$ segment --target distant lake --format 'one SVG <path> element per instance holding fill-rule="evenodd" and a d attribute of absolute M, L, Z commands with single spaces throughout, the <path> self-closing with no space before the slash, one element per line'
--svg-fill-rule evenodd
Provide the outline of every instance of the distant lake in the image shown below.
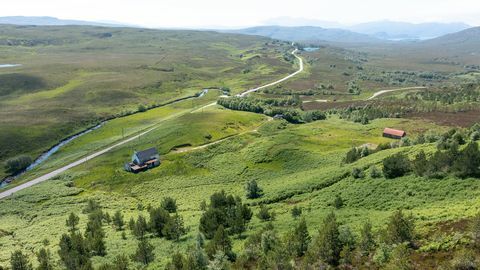
<path fill-rule="evenodd" d="M 0 64 L 0 68 L 4 68 L 15 67 L 21 66 L 21 64 Z"/>
<path fill-rule="evenodd" d="M 319 50 L 319 48 L 317 47 L 307 47 L 303 48 L 303 50 L 309 52 L 313 52 Z"/>

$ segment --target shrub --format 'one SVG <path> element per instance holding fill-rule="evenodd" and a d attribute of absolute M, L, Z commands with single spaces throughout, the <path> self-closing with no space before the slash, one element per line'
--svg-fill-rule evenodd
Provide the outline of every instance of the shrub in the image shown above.
<path fill-rule="evenodd" d="M 297 218 L 300 216 L 301 216 L 302 212 L 302 208 L 297 206 L 295 206 L 291 209 L 291 213 L 292 217 L 296 219 Z"/>
<path fill-rule="evenodd" d="M 274 220 L 274 213 L 270 212 L 268 208 L 264 205 L 263 204 L 260 208 L 259 213 L 258 211 L 257 216 L 260 220 L 265 221 L 269 221 Z"/>
<path fill-rule="evenodd" d="M 14 270 L 32 270 L 33 268 L 31 264 L 28 260 L 28 257 L 21 252 L 23 251 L 18 250 L 14 252 L 13 252 L 11 256 L 11 269 Z"/>
<path fill-rule="evenodd" d="M 162 200 L 161 205 L 161 207 L 166 210 L 170 213 L 175 213 L 177 210 L 176 200 L 170 197 L 166 197 Z"/>
<path fill-rule="evenodd" d="M 361 169 L 357 168 L 353 168 L 351 173 L 353 178 L 356 179 L 361 179 L 365 177 L 364 171 Z"/>
<path fill-rule="evenodd" d="M 336 209 L 339 209 L 343 207 L 344 206 L 344 202 L 341 196 L 337 194 L 336 196 L 333 204 Z"/>
<path fill-rule="evenodd" d="M 370 176 L 373 178 L 378 178 L 382 177 L 382 173 L 380 169 L 378 169 L 378 167 L 373 165 L 370 170 Z"/>
<path fill-rule="evenodd" d="M 255 180 L 250 180 L 252 181 L 247 182 L 246 187 L 245 185 L 246 197 L 249 199 L 255 199 L 261 197 L 263 194 L 263 190 L 260 188 Z"/>
<path fill-rule="evenodd" d="M 387 242 L 391 244 L 398 244 L 406 242 L 411 244 L 414 238 L 414 228 L 415 230 L 413 216 L 405 216 L 401 210 L 396 210 L 389 219 L 386 232 Z"/>
<path fill-rule="evenodd" d="M 147 111 L 147 107 L 144 105 L 142 104 L 138 106 L 137 111 L 139 112 L 143 112 Z"/>
<path fill-rule="evenodd" d="M 22 155 L 24 156 L 21 156 L 17 157 L 7 160 L 5 163 L 5 168 L 7 172 L 11 174 L 15 174 L 19 173 L 23 171 L 29 166 L 31 165 L 32 161 L 31 157 Z"/>
<path fill-rule="evenodd" d="M 388 157 L 383 160 L 383 173 L 386 178 L 392 179 L 398 177 L 404 176 L 406 174 L 410 171 L 410 162 L 407 157 L 403 154 L 399 153 L 392 156 Z"/>
<path fill-rule="evenodd" d="M 352 163 L 358 160 L 359 159 L 361 154 L 356 147 L 352 147 L 347 153 L 344 159 L 344 162 L 348 164 Z"/>

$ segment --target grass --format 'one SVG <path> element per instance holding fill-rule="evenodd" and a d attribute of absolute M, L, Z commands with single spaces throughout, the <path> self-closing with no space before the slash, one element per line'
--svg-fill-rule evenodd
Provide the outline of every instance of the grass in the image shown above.
<path fill-rule="evenodd" d="M 19 67 L 0 69 L 0 77 L 3 83 L 0 87 L 0 163 L 14 156 L 25 154 L 35 157 L 59 141 L 96 123 L 101 119 L 136 110 L 140 104 L 151 106 L 195 94 L 206 88 L 229 87 L 234 94 L 264 82 L 272 81 L 291 72 L 293 66 L 282 59 L 283 51 L 291 49 L 290 45 L 265 38 L 209 32 L 183 31 L 165 31 L 141 29 L 92 27 L 88 26 L 46 27 L 22 27 L 3 25 L 0 29 L 1 40 L 8 39 L 17 43 L 11 47 L 0 42 L 1 62 L 23 64 Z M 250 73 L 242 74 L 243 69 L 250 69 Z M 0 179 L 6 173 L 0 169 Z M 251 54 L 259 57 L 250 58 Z"/>
<path fill-rule="evenodd" d="M 138 215 L 137 205 L 159 205 L 162 198 L 168 196 L 175 197 L 190 233 L 180 242 L 175 243 L 160 239 L 151 239 L 156 247 L 157 261 L 149 268 L 154 269 L 165 264 L 171 250 L 183 250 L 194 241 L 200 215 L 199 204 L 215 191 L 223 190 L 244 197 L 243 187 L 246 181 L 255 179 L 265 191 L 265 197 L 249 201 L 252 205 L 263 202 L 268 204 L 278 216 L 274 223 L 280 232 L 288 231 L 294 221 L 290 215 L 290 209 L 295 205 L 303 208 L 311 230 L 320 225 L 323 216 L 334 210 L 332 203 L 337 193 L 345 198 L 345 207 L 336 211 L 342 224 L 350 224 L 354 229 L 364 221 L 370 218 L 376 229 L 382 227 L 387 216 L 396 208 L 404 208 L 415 214 L 421 224 L 442 220 L 448 220 L 473 214 L 476 204 L 468 204 L 476 195 L 475 191 L 465 195 L 464 189 L 478 189 L 478 183 L 473 179 L 465 181 L 447 179 L 434 182 L 409 176 L 395 180 L 373 179 L 355 180 L 345 175 L 354 167 L 366 167 L 380 162 L 382 158 L 397 151 L 417 151 L 416 147 L 383 151 L 350 165 L 339 166 L 344 155 L 349 148 L 367 143 L 379 144 L 390 140 L 379 136 L 384 126 L 407 129 L 412 136 L 431 129 L 437 130 L 442 128 L 430 123 L 417 120 L 393 119 L 374 120 L 370 125 L 360 125 L 332 117 L 327 120 L 301 125 L 293 125 L 278 121 L 264 122 L 264 116 L 250 113 L 225 110 L 210 106 L 202 112 L 186 113 L 164 121 L 159 128 L 130 145 L 124 146 L 73 169 L 56 180 L 46 182 L 21 192 L 10 199 L 0 202 L 0 227 L 6 236 L 0 238 L 0 243 L 7 249 L 0 253 L 0 264 L 7 261 L 10 249 L 17 248 L 33 251 L 39 247 L 43 238 L 49 239 L 51 249 L 55 249 L 62 229 L 53 232 L 50 228 L 64 228 L 64 220 L 70 211 L 78 212 L 88 198 L 96 198 L 110 213 L 120 208 L 127 218 Z M 135 175 L 123 171 L 122 164 L 128 160 L 133 149 L 141 149 L 155 145 L 162 154 L 162 165 L 155 169 Z M 95 264 L 111 260 L 119 252 L 133 253 L 136 240 L 127 232 L 127 240 L 122 240 L 119 233 L 106 226 L 109 255 L 104 258 L 94 257 Z M 72 151 L 89 148 L 89 144 L 108 136 L 102 132 L 113 132 L 114 121 L 111 127 L 102 128 L 60 151 L 55 159 L 62 159 Z M 242 134 L 206 148 L 184 153 L 176 153 L 169 150 L 181 145 L 200 145 L 235 134 Z M 264 225 L 255 217 L 250 225 L 253 232 Z M 130 117 L 150 117 L 161 112 L 160 108 L 143 115 L 139 114 Z M 234 240 L 235 251 L 241 250 L 242 240 Z M 66 183 L 73 180 L 76 187 L 66 187 Z M 15 230 L 15 238 L 7 235 Z M 82 215 L 82 227 L 87 217 Z M 126 117 L 115 121 L 129 121 Z M 255 213 L 259 207 L 253 206 Z"/>
<path fill-rule="evenodd" d="M 301 206 L 312 234 L 321 227 L 322 219 L 334 210 L 343 226 L 350 226 L 357 235 L 360 224 L 369 219 L 376 231 L 383 228 L 387 218 L 394 210 L 401 208 L 414 215 L 419 233 L 428 237 L 438 224 L 471 217 L 480 208 L 478 179 L 457 179 L 451 176 L 441 180 L 431 180 L 408 175 L 397 179 L 371 178 L 368 173 L 372 165 L 380 167 L 384 157 L 403 151 L 411 158 L 422 149 L 429 153 L 436 148 L 430 144 L 384 150 L 349 164 L 341 163 L 349 148 L 369 144 L 376 145 L 393 141 L 381 136 L 383 128 L 388 127 L 406 130 L 410 137 L 429 132 L 442 133 L 448 128 L 423 119 L 376 119 L 365 125 L 342 120 L 331 114 L 327 120 L 298 125 L 289 124 L 281 120 L 271 120 L 263 115 L 224 109 L 218 106 L 203 107 L 217 99 L 220 91 L 212 90 L 202 98 L 187 100 L 109 121 L 102 127 L 71 142 L 40 166 L 23 176 L 17 184 L 48 172 L 154 126 L 153 131 L 50 180 L 19 192 L 0 203 L 0 266 L 7 266 L 12 250 L 21 249 L 33 260 L 35 252 L 46 242 L 56 260 L 59 237 L 66 231 L 65 220 L 70 212 L 80 213 L 80 228 L 85 228 L 87 217 L 80 212 L 89 198 L 99 201 L 107 212 L 122 211 L 127 220 L 140 214 L 147 216 L 146 205 L 158 206 L 165 196 L 175 197 L 189 233 L 178 243 L 156 238 L 150 239 L 155 247 L 156 261 L 147 269 L 161 269 L 175 250 L 183 251 L 194 242 L 201 213 L 200 204 L 214 192 L 222 190 L 241 197 L 258 213 L 260 204 L 265 204 L 276 213 L 275 226 L 281 234 L 288 232 L 296 221 L 289 214 L 293 206 Z M 62 138 L 96 123 L 103 118 L 136 110 L 138 105 L 154 105 L 194 94 L 204 88 L 230 87 L 233 94 L 275 80 L 292 72 L 296 67 L 282 59 L 283 54 L 291 49 L 288 44 L 264 38 L 191 31 L 162 31 L 141 29 L 88 27 L 26 27 L 0 26 L 0 37 L 27 43 L 16 46 L 0 46 L 2 62 L 21 63 L 23 67 L 0 70 L 0 78 L 8 78 L 8 87 L 0 87 L 0 161 L 21 153 L 36 155 Z M 363 90 L 360 96 L 344 95 L 348 81 L 360 78 L 361 73 L 381 79 L 390 78 L 395 70 L 461 72 L 458 66 L 428 62 L 408 62 L 397 54 L 384 55 L 373 49 L 367 53 L 330 47 L 323 47 L 314 53 L 301 53 L 305 61 L 305 73 L 280 85 L 278 89 L 307 90 L 319 84 L 332 84 L 338 93 L 334 95 L 314 95 L 319 99 L 336 97 L 346 102 L 367 97 L 377 88 L 394 88 L 389 81 L 370 79 L 357 81 Z M 92 258 L 95 266 L 109 262 L 119 253 L 133 254 L 137 242 L 128 230 L 126 241 L 111 226 L 105 225 L 108 256 Z M 134 150 L 144 149 L 155 146 L 161 154 L 162 166 L 137 174 L 124 172 L 123 164 L 129 161 Z M 266 194 L 254 200 L 245 199 L 244 184 L 252 179 L 257 181 Z M 354 167 L 367 171 L 365 179 L 354 179 L 349 175 Z M 254 216 L 246 236 L 265 225 Z M 338 194 L 346 202 L 341 209 L 334 209 L 333 202 Z M 244 239 L 234 238 L 234 251 L 241 252 Z M 476 80 L 477 75 L 458 75 L 454 80 Z M 427 250 L 437 244 L 426 239 L 420 250 Z M 385 96 L 401 99 L 405 93 L 399 92 Z"/>

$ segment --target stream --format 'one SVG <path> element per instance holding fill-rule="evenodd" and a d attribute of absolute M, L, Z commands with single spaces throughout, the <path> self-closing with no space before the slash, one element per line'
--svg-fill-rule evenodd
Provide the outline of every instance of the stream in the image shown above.
<path fill-rule="evenodd" d="M 71 136 L 61 141 L 35 159 L 33 163 L 28 166 L 25 170 L 15 175 L 6 177 L 5 179 L 1 180 L 0 184 L 0 188 L 4 187 L 11 183 L 15 179 L 27 172 L 35 168 L 47 160 L 51 156 L 55 153 L 59 151 L 62 147 L 74 140 L 82 136 L 100 128 L 109 121 L 107 120 L 93 127 Z M 168 102 L 162 105 L 163 106 L 181 101 L 192 98 L 200 98 L 208 93 L 209 89 L 203 89 L 202 91 L 193 96 L 188 97 L 179 99 L 171 102 Z M 0 69 L 4 65 L 0 65 Z"/>
<path fill-rule="evenodd" d="M 0 64 L 0 68 L 5 68 L 14 67 L 18 67 L 22 65 L 20 64 Z"/>

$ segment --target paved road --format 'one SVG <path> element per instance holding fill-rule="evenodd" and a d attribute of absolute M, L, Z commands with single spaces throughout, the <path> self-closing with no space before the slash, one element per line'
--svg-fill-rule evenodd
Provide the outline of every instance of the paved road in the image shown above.
<path fill-rule="evenodd" d="M 371 100 L 383 94 L 391 92 L 406 90 L 427 89 L 426 87 L 408 87 L 406 88 L 402 88 L 386 90 L 381 90 L 375 93 L 370 97 L 366 100 Z"/>
<path fill-rule="evenodd" d="M 296 49 L 290 53 L 297 58 L 295 59 L 298 59 L 299 63 L 299 69 L 295 72 L 281 79 L 271 83 L 252 89 L 247 90 L 241 93 L 236 95 L 238 97 L 244 97 L 249 94 L 265 88 L 270 87 L 285 81 L 293 77 L 302 72 L 303 72 L 304 68 L 303 59 L 296 55 L 298 51 L 298 49 Z M 213 106 L 217 104 L 218 103 L 214 102 L 209 104 L 208 104 L 192 112 L 192 113 L 197 112 L 209 107 Z"/>
<path fill-rule="evenodd" d="M 137 138 L 150 132 L 157 127 L 153 127 L 139 134 L 124 140 L 114 145 L 92 154 L 67 165 L 44 175 L 34 179 L 15 187 L 0 193 L 0 200 L 4 198 L 8 197 L 17 192 L 24 189 L 45 181 L 50 179 L 72 168 L 84 163 L 113 149 L 117 147 L 125 144 Z M 300 66 L 299 70 L 279 80 L 257 88 L 248 90 L 237 96 L 244 96 L 249 93 L 254 92 L 267 87 L 275 85 L 289 79 L 294 76 L 303 71 L 303 60 L 296 55 L 297 49 L 296 49 L 291 53 L 299 60 Z M 216 104 L 216 103 L 209 104 L 195 111 L 201 110 L 206 107 L 212 106 Z M 198 149 L 204 147 L 209 145 L 205 145 L 197 148 Z M 220 142 L 220 141 L 212 143 L 212 144 Z"/>
<path fill-rule="evenodd" d="M 52 178 L 64 172 L 69 169 L 84 163 L 113 149 L 117 147 L 127 143 L 140 137 L 150 132 L 157 128 L 155 127 L 147 130 L 143 132 L 102 150 L 94 153 L 88 156 L 67 165 L 44 175 L 27 182 L 15 187 L 0 193 L 0 199 L 7 197 L 19 191 Z"/>
<path fill-rule="evenodd" d="M 271 83 L 252 89 L 246 91 L 236 96 L 243 97 L 251 93 L 265 88 L 270 87 L 285 81 L 295 76 L 300 73 L 304 70 L 304 66 L 303 61 L 300 57 L 296 55 L 296 53 L 298 50 L 299 49 L 296 49 L 290 53 L 299 61 L 299 69 L 295 72 L 281 79 Z"/>

